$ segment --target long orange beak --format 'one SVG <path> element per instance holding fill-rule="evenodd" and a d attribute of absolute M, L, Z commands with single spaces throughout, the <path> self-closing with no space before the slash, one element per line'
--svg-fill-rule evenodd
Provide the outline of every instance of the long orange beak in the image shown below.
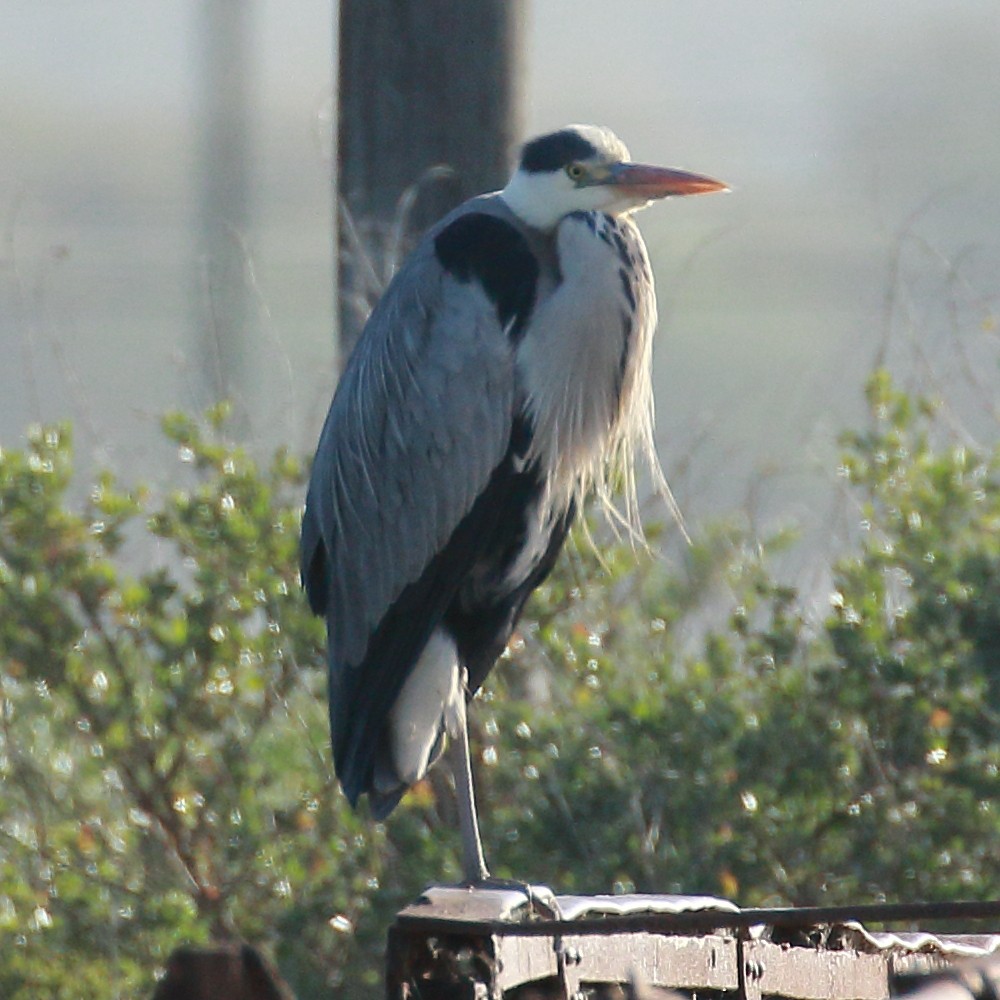
<path fill-rule="evenodd" d="M 607 182 L 627 195 L 652 200 L 671 196 L 692 195 L 728 191 L 729 187 L 724 183 L 706 176 L 675 169 L 625 162 L 613 166 Z"/>

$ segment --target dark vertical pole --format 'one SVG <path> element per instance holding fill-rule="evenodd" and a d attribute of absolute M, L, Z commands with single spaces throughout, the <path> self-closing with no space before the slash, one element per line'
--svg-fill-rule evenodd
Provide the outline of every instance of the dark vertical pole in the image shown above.
<path fill-rule="evenodd" d="M 244 239 L 250 219 L 250 128 L 252 76 L 252 4 L 227 0 L 201 0 L 198 25 L 200 54 L 198 103 L 199 134 L 197 174 L 199 223 L 198 282 L 196 301 L 196 361 L 203 403 L 224 398 L 234 399 L 244 411 L 250 364 L 248 327 L 251 317 Z"/>
<path fill-rule="evenodd" d="M 341 0 L 339 31 L 339 305 L 341 358 L 346 358 L 393 263 L 419 233 L 458 203 L 473 195 L 502 186 L 509 170 L 513 147 L 520 136 L 521 34 L 528 0 Z M 409 212 L 401 211 L 412 196 Z"/>

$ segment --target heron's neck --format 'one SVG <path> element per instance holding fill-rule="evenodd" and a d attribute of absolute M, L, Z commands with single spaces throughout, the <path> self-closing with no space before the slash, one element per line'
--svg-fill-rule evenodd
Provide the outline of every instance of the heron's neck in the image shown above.
<path fill-rule="evenodd" d="M 559 198 L 551 196 L 555 193 L 548 191 L 547 186 L 537 174 L 529 174 L 522 170 L 517 170 L 505 188 L 500 192 L 500 196 L 515 215 L 528 226 L 547 233 L 552 232 L 566 211 Z"/>

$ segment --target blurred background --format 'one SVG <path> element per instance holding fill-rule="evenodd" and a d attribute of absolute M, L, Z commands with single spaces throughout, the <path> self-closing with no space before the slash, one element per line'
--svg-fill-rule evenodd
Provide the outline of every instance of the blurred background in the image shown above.
<path fill-rule="evenodd" d="M 1000 21 L 990 0 L 845 0 L 837 6 L 768 0 L 753 4 L 637 0 L 614 8 L 587 0 L 539 0 L 527 7 L 524 132 L 531 134 L 576 120 L 611 125 L 636 157 L 716 175 L 732 184 L 732 195 L 655 207 L 641 217 L 656 273 L 662 317 L 655 362 L 659 452 L 691 527 L 735 507 L 759 520 L 761 530 L 790 522 L 823 547 L 837 537 L 836 434 L 863 419 L 861 386 L 874 362 L 888 361 L 903 385 L 928 384 L 948 397 L 956 425 L 973 437 L 996 396 L 993 358 L 1000 254 L 1000 142 L 996 106 L 1000 85 Z M 244 431 L 253 443 L 312 449 L 336 378 L 332 172 L 335 4 L 321 0 L 241 4 L 224 51 L 218 49 L 219 28 L 198 2 L 6 1 L 0 12 L 0 345 L 0 443 L 17 447 L 29 423 L 72 419 L 80 458 L 155 482 L 160 467 L 158 417 L 165 409 L 201 407 L 221 388 L 234 392 Z M 241 301 L 229 302 L 213 268 L 218 236 L 205 231 L 206 204 L 229 197 L 235 220 L 221 237 L 245 278 Z M 236 316 L 241 334 L 239 357 L 228 356 L 212 333 Z M 242 97 L 220 104 L 220 78 Z"/>
<path fill-rule="evenodd" d="M 580 120 L 611 125 L 639 158 L 723 178 L 733 194 L 657 205 L 640 217 L 658 282 L 661 322 L 655 357 L 658 450 L 697 545 L 654 562 L 614 546 L 573 549 L 535 599 L 509 658 L 473 714 L 488 852 L 503 874 L 575 891 L 710 891 L 751 904 L 998 898 L 1000 570 L 997 431 L 1000 25 L 995 0 L 843 0 L 839 3 L 516 0 L 525 14 L 521 63 L 525 136 Z M 293 461 L 260 472 L 179 417 L 162 433 L 160 415 L 234 397 L 232 433 L 261 458 L 283 443 L 302 456 L 312 451 L 338 372 L 335 220 L 336 6 L 331 0 L 1 0 L 0 5 L 0 476 L 4 550 L 0 562 L 0 924 L 0 994 L 13 997 L 146 997 L 177 945 L 245 937 L 270 954 L 301 996 L 379 997 L 386 924 L 430 880 L 457 876 L 446 774 L 436 770 L 387 826 L 350 812 L 332 773 L 322 671 L 324 631 L 300 597 L 294 556 L 302 487 Z M 898 387 L 942 397 L 941 417 L 909 421 L 884 380 L 872 419 L 862 389 L 874 366 L 888 366 Z M 64 509 L 61 439 L 29 428 L 69 420 L 77 452 L 75 495 Z M 81 504 L 96 467 L 109 467 L 124 485 L 173 486 L 134 503 L 106 480 Z M 805 536 L 776 567 L 762 538 L 786 526 Z M 406 4 L 353 2 L 353 10 L 392 17 L 390 46 Z M 876 432 L 840 453 L 839 434 L 871 421 Z M 413 118 L 417 88 L 391 93 Z"/>

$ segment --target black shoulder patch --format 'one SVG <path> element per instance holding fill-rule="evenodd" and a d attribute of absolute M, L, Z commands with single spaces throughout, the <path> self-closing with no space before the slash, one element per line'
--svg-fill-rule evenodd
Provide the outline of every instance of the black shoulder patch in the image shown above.
<path fill-rule="evenodd" d="M 576 131 L 571 129 L 565 129 L 530 140 L 522 149 L 520 167 L 527 172 L 549 172 L 558 170 L 577 160 L 585 160 L 596 156 L 598 152 L 595 146 Z"/>
<path fill-rule="evenodd" d="M 515 342 L 520 338 L 534 302 L 539 270 L 538 263 L 525 238 L 509 223 L 495 216 L 474 212 L 458 217 L 436 236 L 434 243 L 436 255 L 444 269 L 461 282 L 478 281 L 495 306 L 501 325 L 505 327 L 512 323 L 510 335 Z"/>

